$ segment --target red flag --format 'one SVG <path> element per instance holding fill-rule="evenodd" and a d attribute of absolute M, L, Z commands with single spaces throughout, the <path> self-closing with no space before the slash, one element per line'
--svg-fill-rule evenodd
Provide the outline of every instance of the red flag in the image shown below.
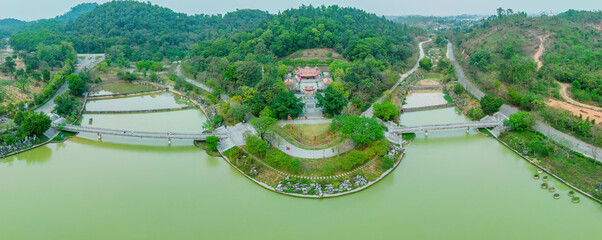
<path fill-rule="evenodd" d="M 300 83 L 302 80 L 302 78 L 300 74 L 298 75 L 299 77 Z"/>
<path fill-rule="evenodd" d="M 294 126 L 291 126 L 291 129 L 294 130 Z"/>
<path fill-rule="evenodd" d="M 317 136 L 314 136 L 314 140 L 317 140 Z"/>
<path fill-rule="evenodd" d="M 329 131 L 327 135 L 328 135 L 329 137 L 330 133 Z"/>
<path fill-rule="evenodd" d="M 290 147 L 286 147 L 286 150 L 290 150 Z"/>
<path fill-rule="evenodd" d="M 307 115 L 306 117 L 305 115 L 305 119 L 308 119 Z"/>
<path fill-rule="evenodd" d="M 302 136 L 302 132 L 301 131 L 300 136 Z"/>

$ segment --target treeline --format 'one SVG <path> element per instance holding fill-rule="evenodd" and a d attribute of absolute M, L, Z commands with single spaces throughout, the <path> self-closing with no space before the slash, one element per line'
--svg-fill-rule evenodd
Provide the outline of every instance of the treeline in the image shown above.
<path fill-rule="evenodd" d="M 46 23 L 48 26 L 13 35 L 10 41 L 16 50 L 25 50 L 32 51 L 39 43 L 50 44 L 55 44 L 65 41 L 71 42 L 78 52 L 101 53 L 107 53 L 112 59 L 124 58 L 131 61 L 148 60 L 159 61 L 166 57 L 173 60 L 182 58 L 187 55 L 190 45 L 199 41 L 215 39 L 236 33 L 253 30 L 266 19 L 270 17 L 269 13 L 256 10 L 242 10 L 224 15 L 200 15 L 190 16 L 180 13 L 176 13 L 169 9 L 150 4 L 133 1 L 113 1 L 101 5 L 95 8 L 90 12 L 82 15 L 75 21 L 70 21 L 64 24 L 57 20 L 51 20 L 55 25 Z M 73 8 L 79 12 L 86 12 Z"/>

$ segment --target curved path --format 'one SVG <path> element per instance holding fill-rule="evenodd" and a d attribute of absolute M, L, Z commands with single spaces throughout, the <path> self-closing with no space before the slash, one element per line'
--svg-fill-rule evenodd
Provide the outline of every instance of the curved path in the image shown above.
<path fill-rule="evenodd" d="M 424 51 L 423 44 L 432 41 L 432 39 L 430 39 L 419 43 L 419 51 L 420 49 L 419 57 L 415 65 L 407 72 L 403 74 L 400 78 L 389 90 L 390 91 L 394 90 L 400 84 L 411 74 L 417 70 L 419 66 L 419 61 L 425 57 L 425 53 Z M 372 104 L 367 110 L 363 112 L 360 116 L 365 117 L 373 117 L 373 109 Z M 380 98 L 375 101 L 375 103 L 379 103 L 383 101 L 385 96 L 384 93 Z"/>
<path fill-rule="evenodd" d="M 213 93 L 212 88 L 211 88 L 204 84 L 196 81 L 187 77 L 182 73 L 181 68 L 181 63 L 176 67 L 175 71 L 177 76 L 182 78 L 183 79 L 187 82 L 204 90 L 210 93 Z M 221 94 L 221 99 L 225 101 L 230 102 L 230 98 L 225 94 Z"/>
<path fill-rule="evenodd" d="M 570 97 L 569 92 L 568 94 L 568 89 L 571 85 L 567 83 L 562 83 L 557 81 L 555 82 L 561 86 L 560 93 L 560 95 L 563 99 L 564 100 L 571 104 L 576 106 L 577 107 L 584 108 L 590 110 L 597 111 L 602 113 L 602 108 L 582 103 L 577 101 Z"/>
<path fill-rule="evenodd" d="M 565 145 L 574 151 L 581 153 L 591 158 L 595 158 L 592 156 L 597 156 L 595 160 L 602 162 L 599 158 L 602 154 L 602 149 L 599 148 L 584 142 L 574 137 L 562 132 L 539 120 L 536 120 L 536 130 L 556 141 L 562 143 L 569 143 Z M 447 56 L 450 60 L 456 69 L 456 74 L 461 85 L 477 99 L 481 99 L 485 94 L 476 87 L 465 75 L 459 63 L 457 62 L 453 53 L 453 47 L 450 41 L 448 39 L 448 45 Z M 514 107 L 504 104 L 499 111 L 507 117 L 519 111 Z"/>
<path fill-rule="evenodd" d="M 338 155 L 338 154 L 346 152 L 353 149 L 354 145 L 352 140 L 348 139 L 340 144 L 339 145 L 337 150 L 337 146 L 321 150 L 309 150 L 300 148 L 288 142 L 283 138 L 277 134 L 274 134 L 276 139 L 271 141 L 272 146 L 277 148 L 288 155 L 295 157 L 307 159 L 317 159 L 333 157 Z"/>

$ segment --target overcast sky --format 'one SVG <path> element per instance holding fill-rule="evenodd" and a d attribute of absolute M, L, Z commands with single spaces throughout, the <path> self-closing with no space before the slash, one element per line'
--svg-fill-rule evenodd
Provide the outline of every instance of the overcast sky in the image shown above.
<path fill-rule="evenodd" d="M 153 0 L 152 3 L 170 8 L 175 11 L 190 14 L 197 14 L 201 13 L 210 14 L 224 13 L 246 8 L 266 10 L 272 13 L 276 13 L 280 10 L 297 7 L 303 4 L 316 6 L 323 5 L 335 5 L 356 7 L 380 15 L 414 15 L 412 14 L 447 16 L 451 15 L 468 14 L 490 15 L 495 13 L 496 8 L 501 7 L 505 9 L 509 8 L 515 11 L 522 11 L 532 14 L 543 13 L 556 13 L 565 11 L 569 9 L 588 10 L 602 10 L 602 0 L 478 0 L 361 0 L 330 0 L 318 1 L 312 0 L 308 1 L 294 0 L 160 0 Z M 96 2 L 100 3 L 109 2 L 106 0 L 0 0 L 0 19 L 7 18 L 14 18 L 27 21 L 47 18 L 51 18 L 66 12 L 72 7 L 83 2 Z"/>

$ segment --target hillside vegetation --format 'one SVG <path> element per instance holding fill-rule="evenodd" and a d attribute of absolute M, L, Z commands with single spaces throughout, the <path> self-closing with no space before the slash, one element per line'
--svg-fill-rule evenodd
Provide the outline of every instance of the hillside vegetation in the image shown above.
<path fill-rule="evenodd" d="M 355 107 L 360 109 L 366 106 L 383 91 L 391 86 L 399 77 L 397 72 L 407 69 L 410 57 L 417 52 L 416 36 L 424 33 L 422 29 L 394 23 L 382 17 L 352 8 L 342 8 L 337 6 L 321 7 L 303 6 L 297 9 L 291 9 L 274 16 L 268 21 L 253 31 L 236 34 L 229 38 L 221 38 L 214 41 L 204 41 L 193 45 L 191 56 L 182 67 L 190 76 L 206 83 L 214 89 L 214 97 L 224 93 L 241 100 L 239 107 L 257 115 L 264 108 L 271 105 L 279 94 L 287 91 L 282 78 L 290 72 L 295 65 L 283 58 L 298 51 L 320 48 L 334 49 L 332 54 L 339 53 L 346 59 L 342 61 L 329 60 L 329 70 L 334 78 L 333 86 L 337 92 L 355 102 Z"/>
<path fill-rule="evenodd" d="M 186 55 L 191 44 L 205 40 L 210 40 L 231 35 L 235 33 L 253 30 L 270 15 L 266 12 L 255 10 L 241 10 L 223 15 L 197 15 L 191 16 L 181 13 L 176 13 L 169 9 L 150 4 L 133 1 L 112 1 L 99 6 L 90 12 L 82 15 L 75 21 L 71 21 L 63 24 L 57 20 L 34 29 L 13 35 L 11 39 L 11 44 L 17 50 L 33 51 L 38 44 L 43 43 L 47 45 L 60 43 L 62 41 L 72 42 L 74 47 L 78 52 L 101 53 L 106 52 L 116 58 L 122 57 L 133 61 L 153 59 L 159 61 L 165 57 L 172 59 L 182 58 Z"/>
<path fill-rule="evenodd" d="M 572 96 L 577 100 L 598 105 L 602 103 L 602 37 L 600 29 L 602 25 L 602 12 L 575 11 L 571 10 L 555 16 L 527 17 L 526 13 L 514 13 L 510 10 L 498 9 L 498 15 L 490 17 L 482 24 L 472 28 L 456 29 L 446 32 L 456 46 L 457 57 L 478 85 L 485 91 L 496 94 L 522 109 L 535 111 L 560 130 L 571 132 L 587 141 L 599 143 L 600 128 L 590 119 L 582 119 L 576 115 L 557 113 L 547 107 L 545 101 L 550 97 L 561 99 L 556 81 L 568 83 L 573 86 Z M 536 60 L 541 61 L 540 68 Z"/>

